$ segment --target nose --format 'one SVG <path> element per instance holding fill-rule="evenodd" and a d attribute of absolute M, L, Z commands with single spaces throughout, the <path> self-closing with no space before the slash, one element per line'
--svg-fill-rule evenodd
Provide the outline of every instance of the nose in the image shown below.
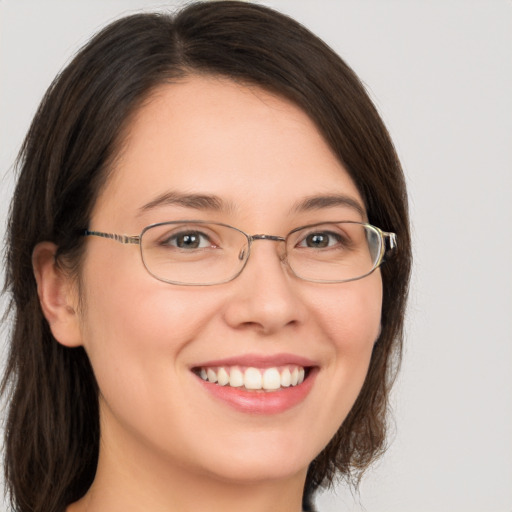
<path fill-rule="evenodd" d="M 240 276 L 230 283 L 233 288 L 233 292 L 225 312 L 226 322 L 232 327 L 238 329 L 251 329 L 265 335 L 272 334 L 284 328 L 295 327 L 304 322 L 307 315 L 307 308 L 301 298 L 300 287 L 305 284 L 294 276 L 289 270 L 281 255 L 284 248 L 280 240 L 276 238 L 259 238 L 257 242 L 252 244 L 250 257 L 246 266 Z"/>

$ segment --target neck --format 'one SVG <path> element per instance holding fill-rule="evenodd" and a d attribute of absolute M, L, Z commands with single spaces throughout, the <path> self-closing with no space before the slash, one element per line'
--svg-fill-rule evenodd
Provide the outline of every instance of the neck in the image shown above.
<path fill-rule="evenodd" d="M 70 507 L 67 512 L 195 512 L 199 510 L 207 510 L 211 512 L 268 512 L 301 512 L 303 478 L 292 481 L 262 482 L 256 483 L 227 482 L 202 476 L 182 475 L 167 473 L 166 477 L 155 475 L 141 479 L 140 475 L 128 474 L 124 470 L 115 473 L 99 468 L 98 475 L 87 494 L 81 500 Z"/>
<path fill-rule="evenodd" d="M 175 465 L 172 460 L 166 459 L 149 448 L 141 449 L 139 445 L 131 444 L 110 432 L 103 431 L 97 471 L 92 486 L 83 498 L 68 508 L 68 512 L 193 512 L 206 509 L 210 512 L 265 512 L 301 512 L 302 496 L 306 470 L 284 478 L 274 479 L 244 479 L 234 480 L 180 466 Z"/>

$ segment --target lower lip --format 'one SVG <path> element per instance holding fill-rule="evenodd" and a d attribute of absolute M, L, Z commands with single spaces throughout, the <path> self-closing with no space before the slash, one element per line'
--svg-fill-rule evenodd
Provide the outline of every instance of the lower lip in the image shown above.
<path fill-rule="evenodd" d="M 238 411 L 250 414 L 268 415 L 281 413 L 294 407 L 303 402 L 311 390 L 317 373 L 317 368 L 311 368 L 307 377 L 300 385 L 281 389 L 274 391 L 248 391 L 242 388 L 238 388 L 227 386 L 223 386 L 205 381 L 198 377 L 199 382 L 207 392 L 211 393 L 216 398 L 227 404 Z"/>

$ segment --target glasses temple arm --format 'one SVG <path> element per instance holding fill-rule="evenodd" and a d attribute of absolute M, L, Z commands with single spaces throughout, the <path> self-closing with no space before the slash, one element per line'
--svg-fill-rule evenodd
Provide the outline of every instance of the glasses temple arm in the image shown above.
<path fill-rule="evenodd" d="M 87 229 L 82 232 L 83 236 L 96 236 L 100 237 L 114 240 L 123 244 L 140 244 L 140 236 L 135 236 L 121 235 L 112 233 L 108 233 L 97 231 L 87 230 Z"/>
<path fill-rule="evenodd" d="M 382 232 L 383 239 L 384 245 L 384 253 L 382 258 L 382 262 L 386 261 L 389 257 L 393 255 L 397 247 L 397 234 L 390 232 Z"/>

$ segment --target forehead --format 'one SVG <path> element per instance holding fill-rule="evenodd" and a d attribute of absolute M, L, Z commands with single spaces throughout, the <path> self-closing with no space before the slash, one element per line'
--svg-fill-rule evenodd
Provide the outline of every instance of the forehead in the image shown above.
<path fill-rule="evenodd" d="M 180 82 L 159 86 L 135 114 L 127 127 L 120 154 L 114 164 L 111 175 L 100 195 L 92 219 L 105 217 L 114 222 L 144 216 L 145 206 L 167 194 L 210 195 L 220 198 L 232 213 L 262 216 L 283 213 L 308 196 L 338 194 L 349 196 L 362 205 L 362 201 L 355 185 L 310 118 L 295 104 L 255 86 L 243 85 L 224 78 L 192 76 Z"/>

